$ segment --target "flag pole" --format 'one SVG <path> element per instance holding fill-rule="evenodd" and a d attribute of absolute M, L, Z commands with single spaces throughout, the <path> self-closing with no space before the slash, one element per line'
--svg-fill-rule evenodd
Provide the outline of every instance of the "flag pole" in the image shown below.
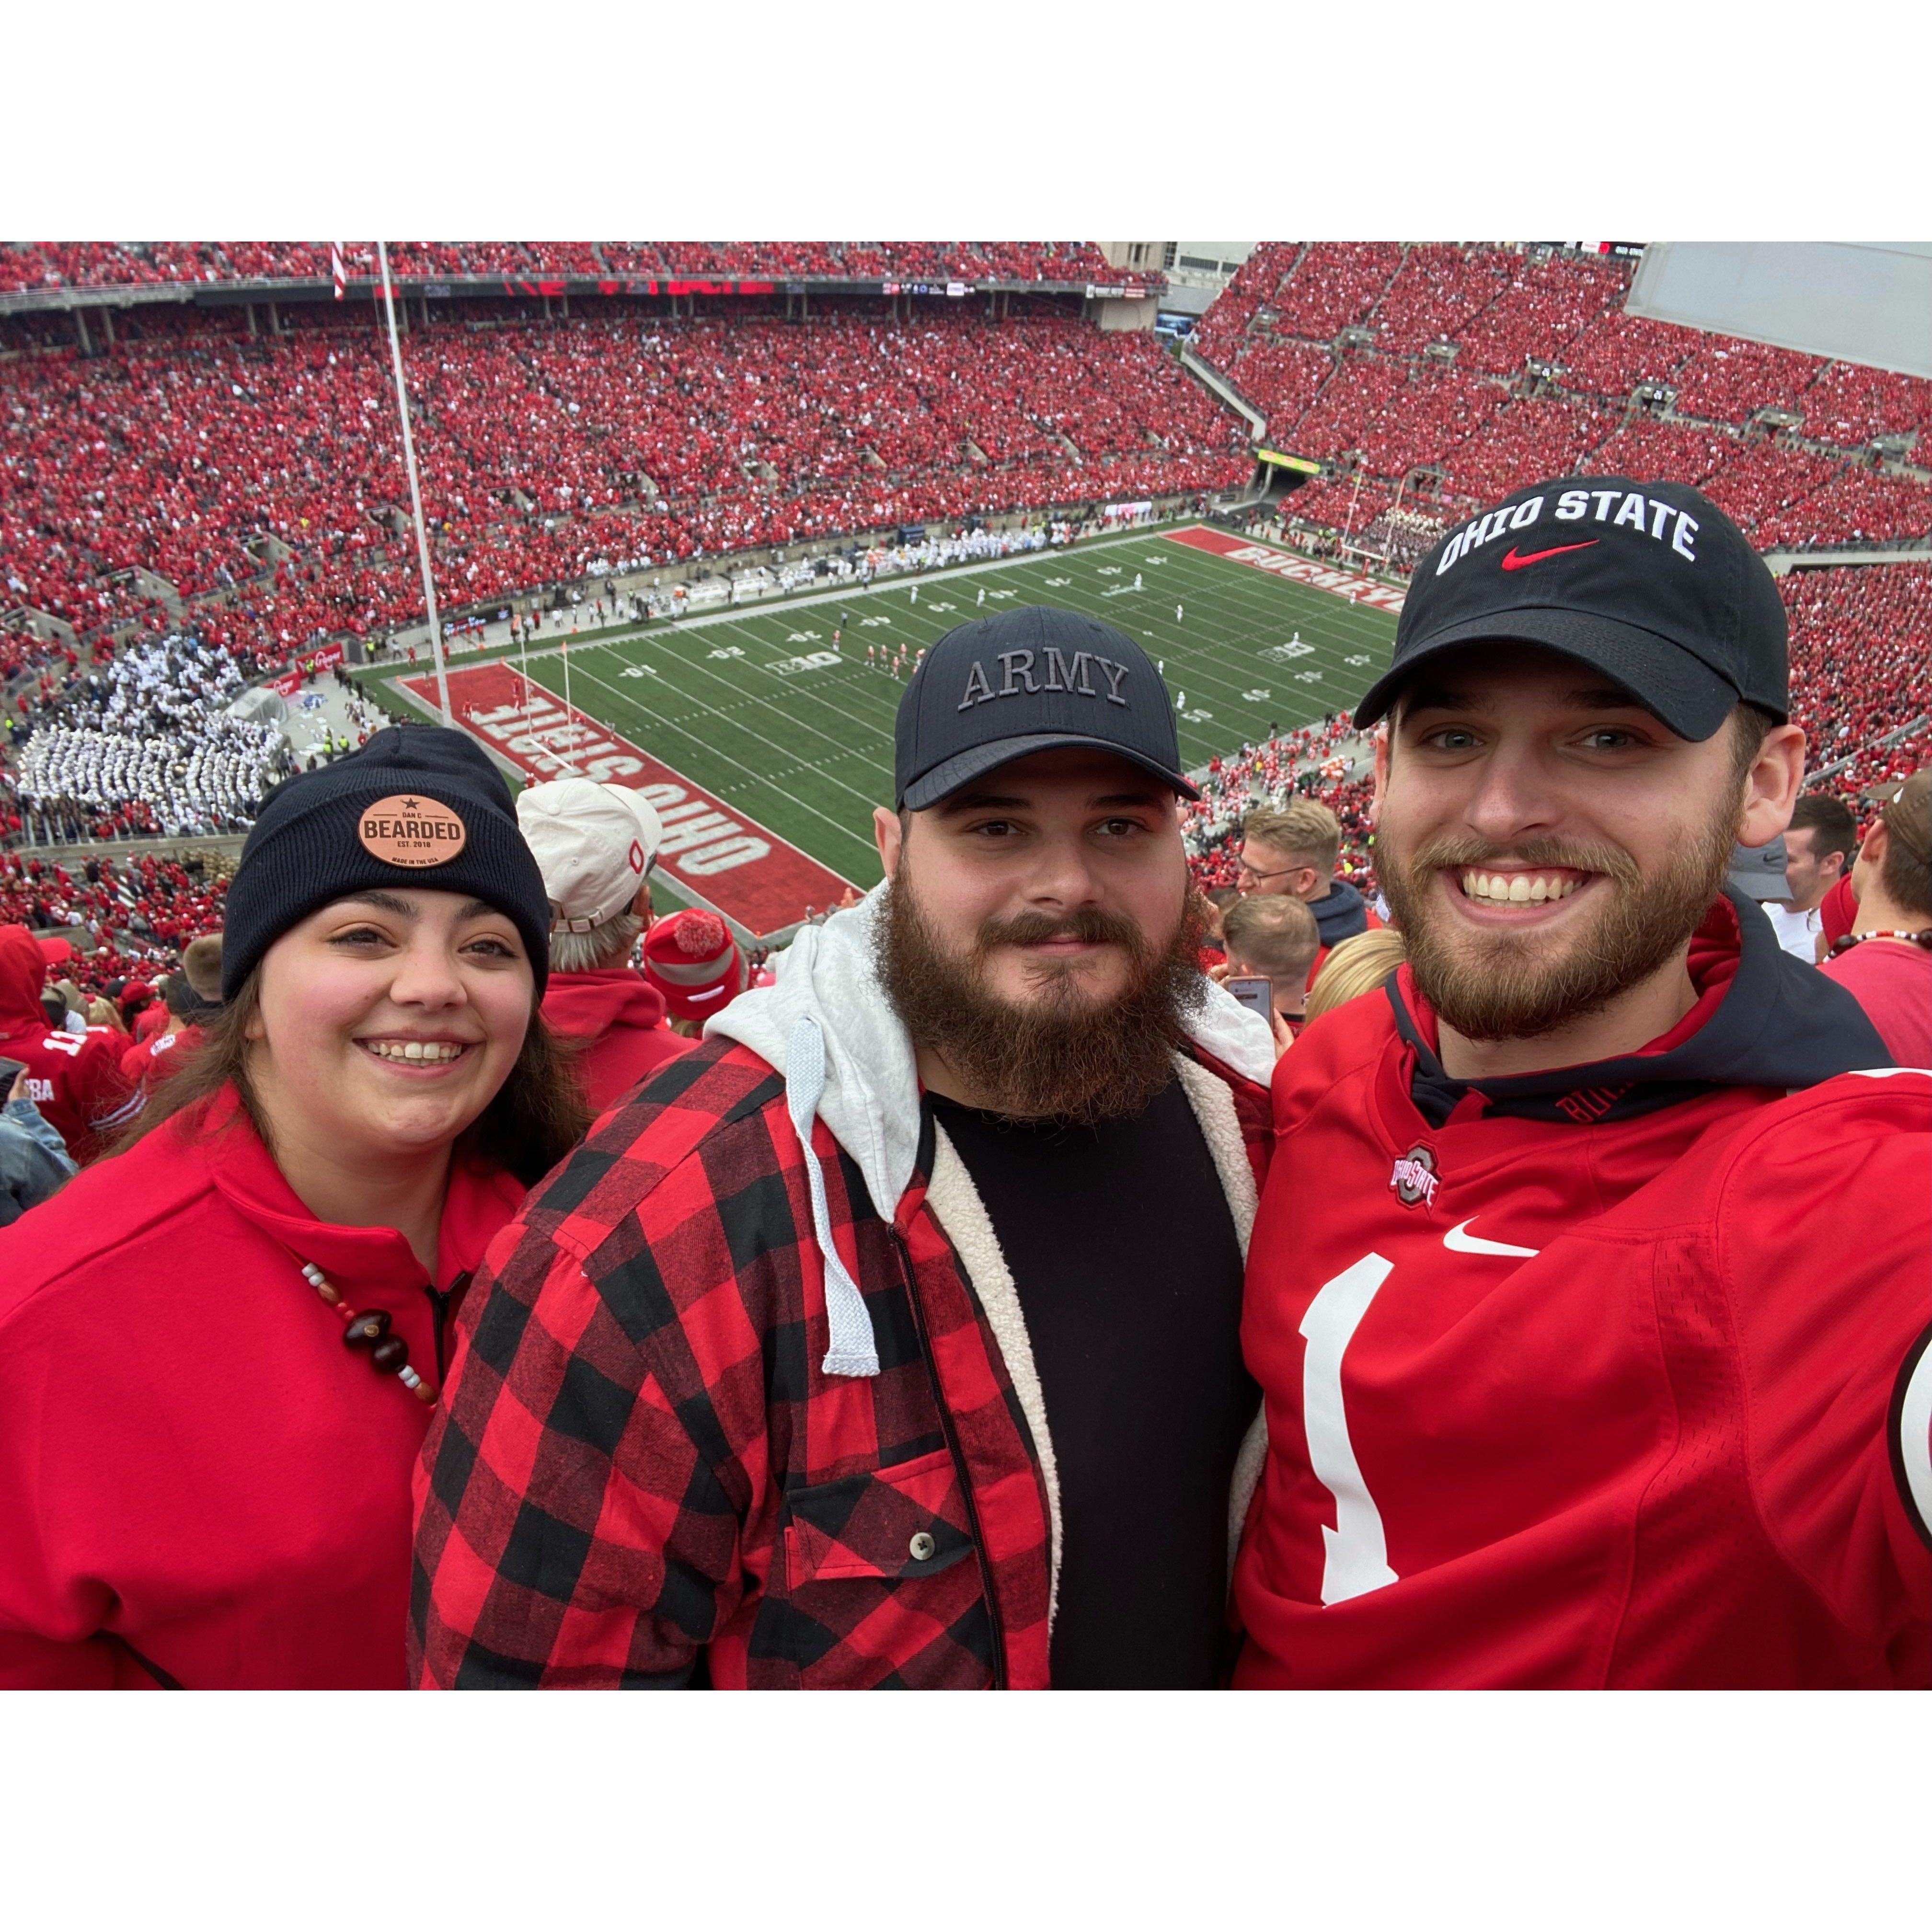
<path fill-rule="evenodd" d="M 452 726 L 444 653 L 422 502 L 396 319 L 393 287 L 388 266 L 386 243 L 377 240 L 379 267 L 385 298 L 404 450 L 411 495 L 442 724 Z"/>

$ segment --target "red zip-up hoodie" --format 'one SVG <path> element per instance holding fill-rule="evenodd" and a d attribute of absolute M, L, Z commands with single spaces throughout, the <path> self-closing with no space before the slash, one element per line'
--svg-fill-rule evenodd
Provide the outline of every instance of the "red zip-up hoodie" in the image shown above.
<path fill-rule="evenodd" d="M 627 967 L 570 974 L 552 972 L 542 1004 L 542 1016 L 553 1030 L 583 1046 L 578 1069 L 592 1113 L 601 1116 L 655 1068 L 697 1044 L 669 1029 L 662 994 L 638 973 Z"/>
<path fill-rule="evenodd" d="M 404 1237 L 393 1228 L 319 1223 L 294 1194 L 230 1091 L 161 1128 L 0 1232 L 0 1687 L 401 1688 L 410 1571 L 410 1472 L 430 1419 L 430 1408 L 342 1342 L 342 1324 L 299 1274 L 314 1262 L 358 1310 L 386 1309 L 416 1366 L 436 1382 L 440 1310 L 520 1203 L 522 1186 L 502 1171 L 456 1160 L 441 1223 L 436 1294 Z"/>

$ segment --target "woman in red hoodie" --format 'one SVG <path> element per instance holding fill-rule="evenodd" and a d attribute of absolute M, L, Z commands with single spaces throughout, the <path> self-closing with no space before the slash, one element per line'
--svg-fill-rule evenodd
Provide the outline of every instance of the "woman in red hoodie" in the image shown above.
<path fill-rule="evenodd" d="M 568 1071 L 536 1013 L 547 970 L 548 904 L 502 780 L 479 750 L 454 732 L 413 727 L 381 732 L 360 752 L 284 784 L 264 806 L 227 898 L 221 1012 L 193 1060 L 158 1090 L 133 1142 L 0 1234 L 0 1686 L 401 1687 L 408 1586 L 411 1472 L 440 1384 L 448 1312 L 525 1190 L 575 1141 L 584 1120 Z"/>

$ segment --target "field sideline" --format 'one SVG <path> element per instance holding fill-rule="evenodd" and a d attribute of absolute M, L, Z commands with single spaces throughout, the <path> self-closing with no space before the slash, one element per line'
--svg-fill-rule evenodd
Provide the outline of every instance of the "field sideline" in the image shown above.
<path fill-rule="evenodd" d="M 714 821 L 732 815 L 785 842 L 843 880 L 866 888 L 880 876 L 870 826 L 873 806 L 890 802 L 893 717 L 904 681 L 866 664 L 866 646 L 907 659 L 958 623 L 1024 602 L 1049 603 L 1094 616 L 1129 633 L 1160 663 L 1177 701 L 1183 765 L 1197 770 L 1213 756 L 1352 705 L 1388 660 L 1394 614 L 1189 544 L 1185 531 L 1137 532 L 1058 550 L 653 626 L 609 629 L 569 645 L 547 644 L 529 655 L 530 704 L 558 700 L 542 724 L 580 749 L 592 735 L 562 708 L 566 689 L 580 721 L 593 721 L 651 763 L 645 772 L 631 758 L 609 772 L 653 790 L 661 809 L 680 782 L 704 794 Z M 521 719 L 520 658 L 500 655 L 482 668 L 459 659 L 451 670 L 453 707 L 497 750 L 518 723 L 484 731 L 470 717 Z M 675 859 L 659 868 L 665 907 L 684 898 L 734 908 L 706 878 L 680 876 Z M 407 678 L 420 706 L 434 685 L 420 664 Z M 538 770 L 548 755 L 526 736 L 518 759 Z M 817 889 L 801 867 L 795 918 Z M 776 930 L 766 892 L 754 930 Z M 391 673 L 382 680 L 406 698 L 404 679 Z"/>

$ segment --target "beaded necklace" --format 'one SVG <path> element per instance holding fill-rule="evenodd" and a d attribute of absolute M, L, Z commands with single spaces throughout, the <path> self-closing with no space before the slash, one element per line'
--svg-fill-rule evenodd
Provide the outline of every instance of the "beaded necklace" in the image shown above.
<path fill-rule="evenodd" d="M 341 1294 L 315 1264 L 303 1262 L 300 1271 L 319 1296 L 345 1322 L 343 1340 L 349 1348 L 368 1349 L 371 1367 L 380 1374 L 394 1374 L 418 1400 L 426 1404 L 434 1404 L 438 1393 L 436 1387 L 421 1377 L 408 1363 L 406 1344 L 401 1336 L 389 1333 L 392 1317 L 382 1309 L 359 1313 L 346 1304 Z"/>
<path fill-rule="evenodd" d="M 1832 957 L 1838 956 L 1870 939 L 1885 939 L 1916 945 L 1923 949 L 1932 950 L 1932 928 L 1913 931 L 1889 929 L 1877 930 L 1862 934 L 1847 934 L 1834 942 L 1828 950 Z"/>

